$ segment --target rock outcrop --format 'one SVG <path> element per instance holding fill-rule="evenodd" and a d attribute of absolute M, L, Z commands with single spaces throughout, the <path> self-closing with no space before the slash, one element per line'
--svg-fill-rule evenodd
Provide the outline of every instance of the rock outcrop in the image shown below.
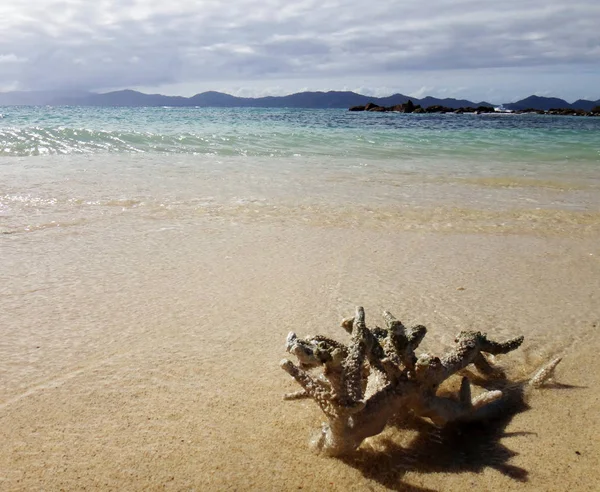
<path fill-rule="evenodd" d="M 461 107 L 457 109 L 439 105 L 433 105 L 423 109 L 420 105 L 414 105 L 410 99 L 407 103 L 388 107 L 380 106 L 373 103 L 369 103 L 364 106 L 352 106 L 348 111 L 387 112 L 412 113 L 422 114 L 423 113 L 436 113 L 445 114 L 449 113 L 458 114 L 483 114 L 497 112 L 494 108 L 488 106 L 468 107 Z M 539 114 L 567 116 L 600 116 L 600 106 L 596 106 L 590 111 L 585 111 L 581 109 L 563 108 L 558 108 L 547 110 L 541 110 L 533 108 L 511 111 L 514 114 Z"/>

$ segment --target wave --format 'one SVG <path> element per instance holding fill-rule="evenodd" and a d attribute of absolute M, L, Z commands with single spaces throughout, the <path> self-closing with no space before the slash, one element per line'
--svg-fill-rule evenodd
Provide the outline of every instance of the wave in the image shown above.
<path fill-rule="evenodd" d="M 75 220 L 53 221 L 27 225 L 22 225 L 9 228 L 9 227 L 0 228 L 0 234 L 5 235 L 28 233 L 43 231 L 50 229 L 62 229 L 80 226 L 86 223 L 86 219 L 79 219 Z"/>
<path fill-rule="evenodd" d="M 192 152 L 209 153 L 214 151 L 215 143 L 209 139 L 188 134 L 171 136 L 151 133 L 114 131 L 66 128 L 47 128 L 36 127 L 32 128 L 9 129 L 0 130 L 0 141 L 3 145 L 0 149 L 0 156 L 25 156 L 63 154 L 85 154 L 103 152 L 120 152 L 139 153 L 152 151 L 172 153 L 181 152 L 187 153 Z"/>
<path fill-rule="evenodd" d="M 444 131 L 434 128 L 424 129 L 361 129 L 285 128 L 263 128 L 258 125 L 243 130 L 225 127 L 209 128 L 202 132 L 182 131 L 181 126 L 172 131 L 140 131 L 138 127 L 121 130 L 100 130 L 85 128 L 57 127 L 0 127 L 0 157 L 15 156 L 19 157 L 47 155 L 75 155 L 113 153 L 141 154 L 145 153 L 226 156 L 278 157 L 332 156 L 407 160 L 425 158 L 444 158 L 451 157 L 488 160 L 493 159 L 500 160 L 595 161 L 600 160 L 600 150 L 594 140 L 590 141 L 585 133 L 565 136 L 558 141 L 551 133 L 531 130 L 516 136 L 514 131 L 474 131 L 450 125 Z"/>
<path fill-rule="evenodd" d="M 218 200 L 211 197 L 164 200 L 129 198 L 110 198 L 95 200 L 40 200 L 34 197 L 13 197 L 12 202 L 19 205 L 3 218 L 0 213 L 0 235 L 5 236 L 73 229 L 103 221 L 113 224 L 115 220 L 153 220 L 163 223 L 185 223 L 202 219 L 219 223 L 282 223 L 323 228 L 357 227 L 369 229 L 393 230 L 532 235 L 566 237 L 597 235 L 600 231 L 600 212 L 593 209 L 585 210 L 535 207 L 498 209 L 464 205 L 397 205 L 389 204 L 365 205 L 323 198 L 304 203 L 278 198 L 232 197 Z M 10 200 L 0 195 L 0 206 L 10 204 Z"/>
<path fill-rule="evenodd" d="M 338 143 L 345 138 L 339 135 L 332 138 L 323 135 L 274 132 L 253 132 L 237 134 L 221 134 L 213 133 L 201 134 L 189 133 L 167 134 L 133 131 L 116 131 L 64 128 L 36 128 L 0 129 L 0 156 L 29 156 L 71 154 L 122 153 L 155 153 L 232 156 L 267 156 L 296 157 L 306 154 L 340 154 L 353 155 L 361 146 L 372 147 L 374 142 L 346 136 L 346 141 L 341 149 Z M 385 143 L 377 152 L 381 154 L 386 152 Z"/>

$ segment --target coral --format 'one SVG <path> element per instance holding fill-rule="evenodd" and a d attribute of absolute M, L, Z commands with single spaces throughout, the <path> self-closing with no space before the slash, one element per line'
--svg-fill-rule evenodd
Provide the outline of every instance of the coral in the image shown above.
<path fill-rule="evenodd" d="M 382 314 L 387 327 L 367 329 L 364 309 L 357 306 L 355 316 L 342 320 L 342 327 L 351 335 L 350 343 L 346 345 L 324 336 L 310 336 L 302 339 L 292 332 L 287 337 L 286 350 L 298 358 L 298 365 L 284 358 L 280 366 L 299 383 L 303 390 L 285 395 L 284 399 L 312 398 L 319 406 L 327 418 L 316 444 L 319 449 L 336 456 L 352 453 L 366 438 L 382 432 L 390 418 L 409 413 L 430 419 L 434 424 L 442 426 L 449 422 L 479 420 L 491 416 L 503 394 L 499 391 L 485 391 L 473 399 L 471 393 L 471 385 L 467 377 L 463 377 L 457 396 L 438 396 L 438 389 L 445 380 L 472 364 L 484 377 L 505 378 L 504 372 L 490 362 L 490 356 L 508 353 L 518 348 L 523 342 L 522 336 L 501 343 L 488 339 L 486 334 L 473 331 L 462 331 L 457 335 L 454 348 L 440 358 L 425 353 L 418 356 L 414 353 L 427 332 L 425 326 L 406 327 L 390 313 L 386 311 Z M 528 383 L 530 387 L 540 386 L 551 377 L 561 359 L 555 359 L 535 374 Z M 319 366 L 323 371 L 316 377 L 310 372 Z"/>

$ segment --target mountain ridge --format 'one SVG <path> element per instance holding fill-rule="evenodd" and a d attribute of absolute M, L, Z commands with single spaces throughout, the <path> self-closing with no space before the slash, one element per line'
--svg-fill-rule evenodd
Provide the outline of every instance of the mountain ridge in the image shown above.
<path fill-rule="evenodd" d="M 365 105 L 370 102 L 382 106 L 391 106 L 403 104 L 410 100 L 415 104 L 424 107 L 438 105 L 454 109 L 463 107 L 496 106 L 485 101 L 475 102 L 464 99 L 446 98 L 439 98 L 428 96 L 421 98 L 412 97 L 399 93 L 383 97 L 372 97 L 349 91 L 305 91 L 282 96 L 268 96 L 253 98 L 236 96 L 216 91 L 208 91 L 196 94 L 190 97 L 149 94 L 129 89 L 102 93 L 95 93 L 79 91 L 71 92 L 62 91 L 14 92 L 0 93 L 0 105 L 107 106 L 130 107 L 151 107 L 162 106 L 185 107 L 231 107 L 330 109 L 346 109 L 353 106 Z M 512 103 L 504 103 L 502 107 L 512 110 L 522 110 L 526 109 L 547 110 L 557 108 L 580 109 L 587 111 L 600 104 L 600 99 L 596 101 L 580 99 L 571 104 L 560 98 L 537 96 L 533 95 Z"/>

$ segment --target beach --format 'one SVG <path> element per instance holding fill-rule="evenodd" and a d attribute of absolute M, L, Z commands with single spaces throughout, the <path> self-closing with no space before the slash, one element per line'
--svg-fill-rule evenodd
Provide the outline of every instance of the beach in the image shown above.
<path fill-rule="evenodd" d="M 293 150 L 270 157 L 271 149 L 258 156 L 125 152 L 58 155 L 13 155 L 1 157 L 0 274 L 0 489 L 5 490 L 539 490 L 595 490 L 600 476 L 600 392 L 594 358 L 600 349 L 600 176 L 596 160 L 580 158 L 576 172 L 561 165 L 535 167 L 535 155 L 516 163 L 504 154 L 488 166 L 481 157 L 452 156 L 436 167 L 435 155 L 399 161 L 391 155 L 294 155 Z M 450 349 L 459 330 L 482 330 L 500 341 L 524 334 L 522 348 L 496 359 L 515 383 L 523 382 L 552 358 L 563 357 L 552 383 L 528 392 L 504 417 L 484 423 L 439 429 L 429 422 L 393 422 L 381 435 L 370 438 L 351 456 L 339 460 L 314 453 L 308 442 L 325 418 L 313 400 L 283 401 L 282 395 L 300 388 L 281 368 L 287 333 L 322 334 L 346 343 L 350 338 L 338 324 L 358 306 L 365 307 L 368 325 L 382 324 L 381 311 L 388 309 L 408 325 L 424 324 L 429 331 L 418 352 L 441 354 Z"/>

